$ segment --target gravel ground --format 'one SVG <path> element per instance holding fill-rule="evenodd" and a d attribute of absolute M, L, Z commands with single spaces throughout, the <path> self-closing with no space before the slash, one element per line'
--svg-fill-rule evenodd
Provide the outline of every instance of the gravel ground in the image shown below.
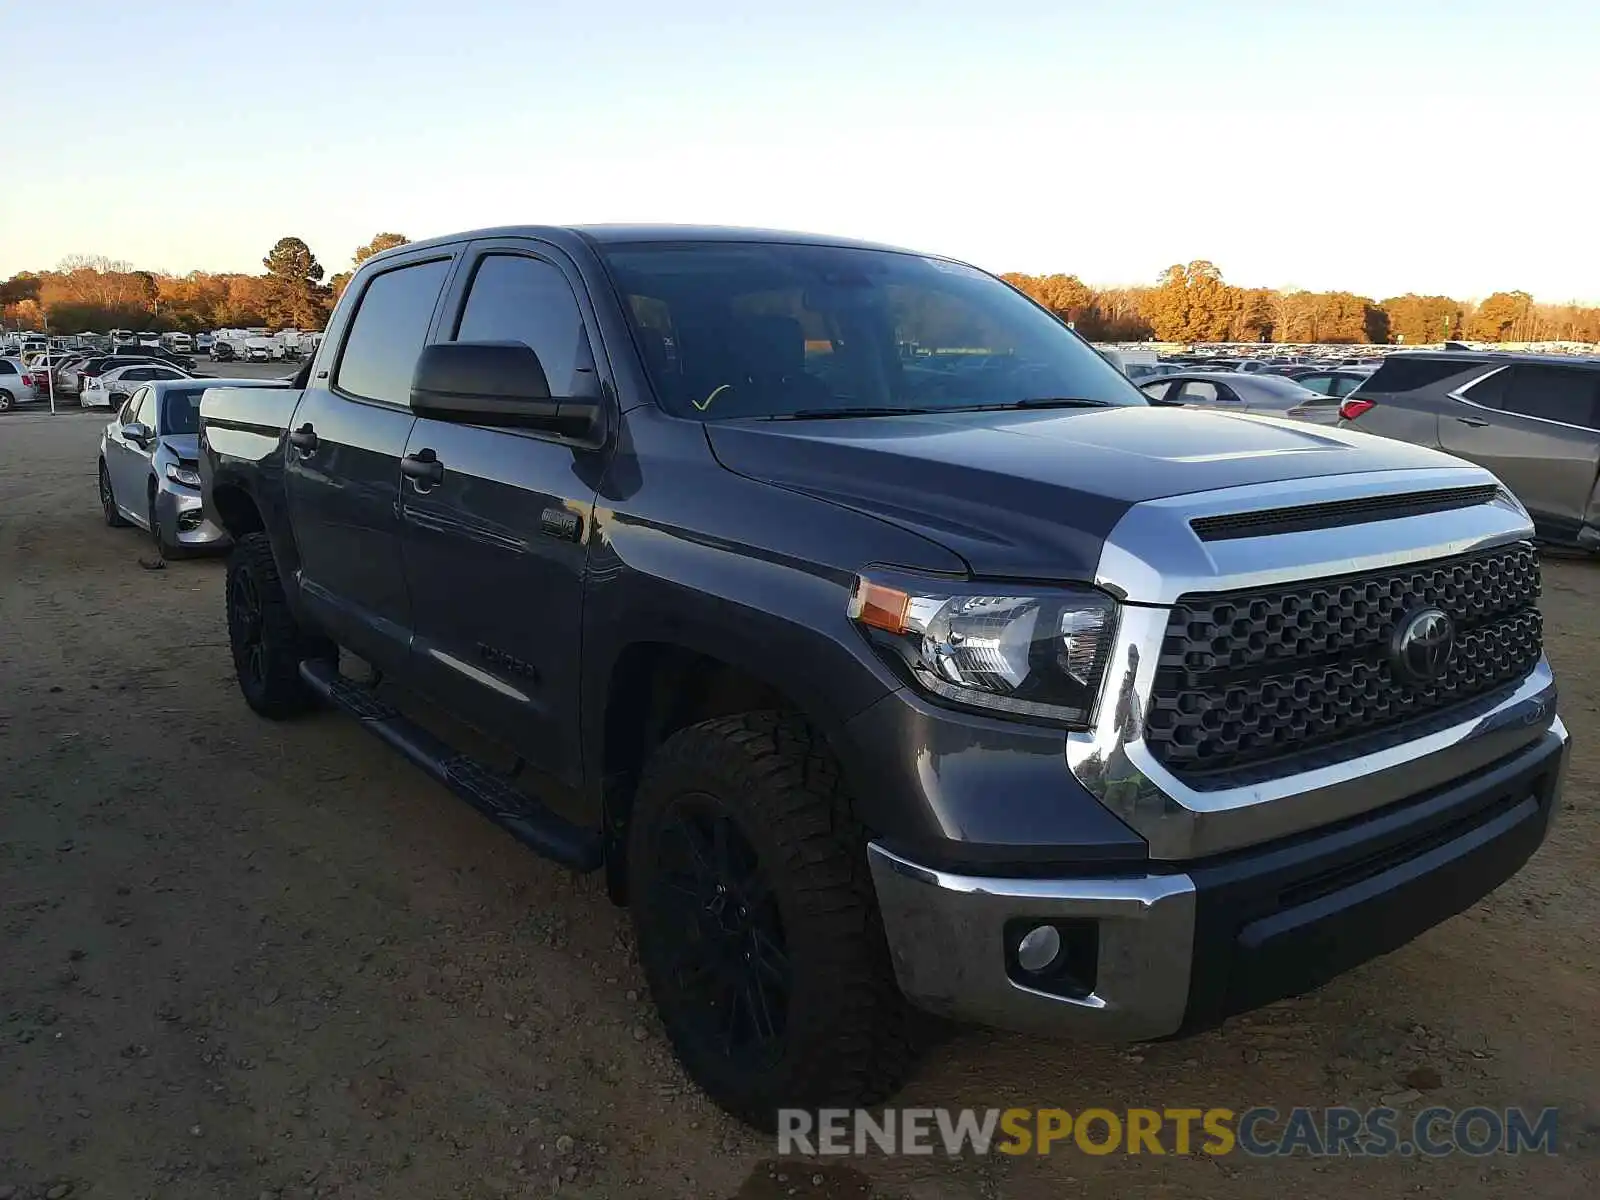
<path fill-rule="evenodd" d="M 1321 990 L 1188 1041 L 1119 1050 L 972 1031 L 937 1048 L 900 1099 L 902 1105 L 1214 1106 L 1371 1104 L 1410 1088 L 1422 1103 L 1562 1106 L 1560 1157 L 1339 1161 L 1126 1157 L 860 1160 L 848 1167 L 773 1162 L 771 1143 L 721 1117 L 677 1070 L 645 1000 L 626 921 L 597 885 L 538 860 L 336 714 L 273 726 L 252 716 L 237 694 L 226 649 L 220 562 L 202 559 L 149 570 L 150 548 L 138 531 L 104 528 L 95 498 L 94 451 L 101 420 L 77 413 L 0 418 L 0 1198 L 605 1196 L 991 1198 L 1386 1195 L 1593 1197 L 1600 1182 L 1600 989 L 1596 972 L 1596 742 L 1589 734 L 1600 699 L 1600 567 L 1570 559 L 1546 564 L 1548 638 L 1577 745 L 1558 832 L 1524 872 L 1475 909 Z"/>

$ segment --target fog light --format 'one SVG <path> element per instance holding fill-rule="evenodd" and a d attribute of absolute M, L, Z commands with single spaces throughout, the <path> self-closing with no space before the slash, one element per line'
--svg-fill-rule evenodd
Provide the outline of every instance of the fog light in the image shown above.
<path fill-rule="evenodd" d="M 1042 925 L 1032 929 L 1019 940 L 1016 951 L 1018 964 L 1029 973 L 1039 973 L 1050 967 L 1060 953 L 1062 943 L 1059 931 L 1052 925 Z"/>

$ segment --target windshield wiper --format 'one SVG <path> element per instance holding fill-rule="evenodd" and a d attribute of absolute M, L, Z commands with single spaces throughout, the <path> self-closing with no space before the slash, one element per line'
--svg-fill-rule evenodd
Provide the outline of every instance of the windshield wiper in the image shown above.
<path fill-rule="evenodd" d="M 1081 397 L 1029 397 L 1010 402 L 975 406 L 967 411 L 996 411 L 1026 409 L 1099 407 L 1112 407 L 1107 401 Z"/>
<path fill-rule="evenodd" d="M 818 409 L 805 409 L 769 416 L 768 420 L 800 420 L 915 415 L 924 415 L 943 410 L 909 407 L 867 406 Z"/>

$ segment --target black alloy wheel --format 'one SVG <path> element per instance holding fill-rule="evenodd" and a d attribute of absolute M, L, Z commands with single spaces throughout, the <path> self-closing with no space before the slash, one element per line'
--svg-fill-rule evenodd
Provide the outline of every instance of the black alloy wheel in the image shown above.
<path fill-rule="evenodd" d="M 793 983 L 783 924 L 776 900 L 757 855 L 722 802 L 707 793 L 676 796 L 658 827 L 657 863 L 644 913 L 670 935 L 667 970 L 696 1015 L 689 1032 L 703 1051 L 738 1061 L 745 1070 L 770 1065 L 782 1053 Z"/>

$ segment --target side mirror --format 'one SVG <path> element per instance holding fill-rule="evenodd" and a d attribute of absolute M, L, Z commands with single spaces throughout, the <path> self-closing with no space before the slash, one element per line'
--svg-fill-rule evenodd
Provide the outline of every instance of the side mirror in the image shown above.
<path fill-rule="evenodd" d="M 125 439 L 143 445 L 153 438 L 153 431 L 145 424 L 138 422 L 133 422 L 123 426 L 121 432 Z"/>
<path fill-rule="evenodd" d="M 601 401 L 595 397 L 554 397 L 550 393 L 547 377 L 535 351 L 521 342 L 453 342 L 424 346 L 413 375 L 410 404 L 417 416 L 456 423 L 544 430 L 580 441 L 598 444 L 603 433 Z"/>

